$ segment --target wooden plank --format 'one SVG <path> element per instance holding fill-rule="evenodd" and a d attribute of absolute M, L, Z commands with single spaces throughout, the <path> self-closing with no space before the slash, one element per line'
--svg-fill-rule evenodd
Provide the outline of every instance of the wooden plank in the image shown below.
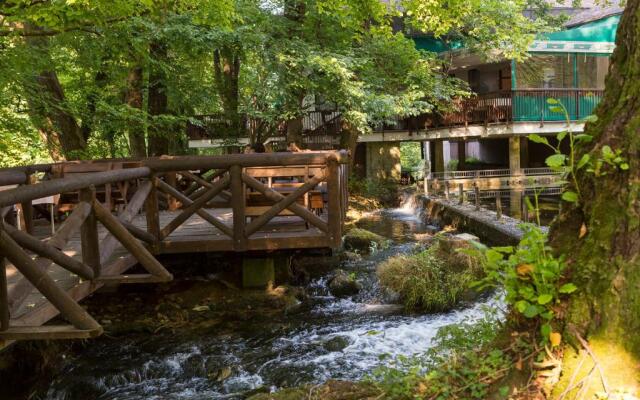
<path fill-rule="evenodd" d="M 89 329 L 87 330 L 101 329 L 100 325 L 62 289 L 56 285 L 52 278 L 35 263 L 6 232 L 0 230 L 0 250 L 13 264 L 35 287 L 39 291 L 78 329 Z"/>
<path fill-rule="evenodd" d="M 95 214 L 98 219 L 120 242 L 140 263 L 147 271 L 166 281 L 171 281 L 173 277 L 155 258 L 136 238 L 131 235 L 125 227 L 121 225 L 117 218 L 112 215 L 105 207 L 95 200 L 93 208 Z"/>
<path fill-rule="evenodd" d="M 324 171 L 323 173 L 315 176 L 310 180 L 298 188 L 279 202 L 278 202 L 263 214 L 254 220 L 246 227 L 245 232 L 247 237 L 256 232 L 273 218 L 295 202 L 303 195 L 307 193 L 314 188 L 325 179 Z"/>
<path fill-rule="evenodd" d="M 83 263 L 90 267 L 93 271 L 93 277 L 99 277 L 101 263 L 100 250 L 97 220 L 94 212 L 91 211 L 81 226 L 81 250 Z M 95 188 L 92 186 L 89 188 L 80 190 L 79 200 L 90 204 L 96 202 L 96 195 Z"/>
<path fill-rule="evenodd" d="M 294 203 L 287 206 L 287 208 L 306 221 L 324 232 L 328 232 L 328 226 L 323 220 L 299 204 Z M 266 187 L 260 182 L 253 178 L 243 174 L 243 181 L 251 188 L 260 192 L 274 202 L 278 202 L 284 199 L 283 195 L 271 189 Z"/>
<path fill-rule="evenodd" d="M 128 274 L 124 275 L 102 276 L 94 281 L 104 284 L 124 284 L 147 283 L 160 283 L 165 282 L 165 280 L 154 275 L 150 274 Z"/>
<path fill-rule="evenodd" d="M 102 328 L 90 329 L 78 329 L 71 325 L 54 326 L 49 325 L 43 326 L 24 326 L 12 327 L 4 331 L 0 331 L 0 339 L 5 340 L 50 340 L 73 339 L 86 339 L 98 337 L 103 332 Z"/>

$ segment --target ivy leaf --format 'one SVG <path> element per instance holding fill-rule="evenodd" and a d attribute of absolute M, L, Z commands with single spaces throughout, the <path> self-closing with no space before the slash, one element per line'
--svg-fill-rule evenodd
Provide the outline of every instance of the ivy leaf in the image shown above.
<path fill-rule="evenodd" d="M 559 293 L 568 294 L 572 293 L 577 290 L 577 286 L 572 283 L 568 283 L 566 284 L 565 284 L 559 288 Z"/>
<path fill-rule="evenodd" d="M 563 113 L 564 111 L 564 109 L 562 107 L 558 106 L 553 106 L 549 107 L 549 109 L 551 112 L 558 113 Z"/>
<path fill-rule="evenodd" d="M 592 141 L 593 137 L 592 135 L 584 134 L 578 134 L 573 137 L 578 141 L 579 141 L 587 143 Z"/>
<path fill-rule="evenodd" d="M 548 338 L 552 331 L 552 329 L 550 325 L 548 324 L 542 324 L 540 328 L 541 335 L 545 338 Z"/>
<path fill-rule="evenodd" d="M 549 303 L 553 298 L 554 297 L 550 294 L 543 294 L 539 296 L 538 297 L 538 302 L 540 305 L 544 305 Z"/>
<path fill-rule="evenodd" d="M 567 131 L 562 131 L 557 134 L 557 139 L 559 142 L 563 140 L 566 136 L 567 135 Z"/>
<path fill-rule="evenodd" d="M 574 203 L 578 201 L 578 194 L 572 191 L 567 191 L 563 193 L 561 199 L 567 202 Z"/>
<path fill-rule="evenodd" d="M 549 145 L 547 138 L 541 136 L 536 134 L 530 134 L 529 136 L 528 134 L 528 139 L 533 142 L 536 143 L 544 144 Z"/>
<path fill-rule="evenodd" d="M 590 155 L 588 154 L 584 154 L 579 161 L 576 168 L 579 170 L 589 163 L 590 159 Z"/>
<path fill-rule="evenodd" d="M 524 313 L 527 308 L 531 306 L 528 302 L 524 300 L 521 300 L 515 303 L 515 307 L 520 313 Z"/>
<path fill-rule="evenodd" d="M 540 312 L 540 308 L 535 305 L 529 304 L 531 305 L 527 306 L 523 313 L 525 317 L 529 318 L 533 318 L 539 314 Z"/>
<path fill-rule="evenodd" d="M 598 117 L 594 114 L 593 114 L 584 118 L 584 122 L 587 123 L 594 123 L 598 121 Z"/>
<path fill-rule="evenodd" d="M 620 167 L 621 170 L 628 170 L 629 168 L 629 164 L 625 162 L 623 163 L 621 163 L 619 167 Z"/>
<path fill-rule="evenodd" d="M 563 166 L 567 157 L 563 154 L 555 154 L 550 156 L 545 160 L 545 162 L 549 167 L 553 168 L 557 168 Z"/>
<path fill-rule="evenodd" d="M 561 103 L 556 99 L 554 98 L 547 98 L 547 104 L 552 105 L 557 105 Z"/>

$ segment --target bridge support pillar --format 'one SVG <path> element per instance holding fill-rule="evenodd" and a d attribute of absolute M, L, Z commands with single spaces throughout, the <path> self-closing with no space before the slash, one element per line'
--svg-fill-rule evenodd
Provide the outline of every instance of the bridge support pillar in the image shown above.
<path fill-rule="evenodd" d="M 275 284 L 275 262 L 274 258 L 267 257 L 261 258 L 254 258 L 244 257 L 242 260 L 242 284 L 243 288 L 264 288 Z"/>
<path fill-rule="evenodd" d="M 521 219 L 522 217 L 523 192 L 524 191 L 518 190 L 510 190 L 510 197 L 509 201 L 510 215 L 512 218 Z"/>
<path fill-rule="evenodd" d="M 509 166 L 511 175 L 519 175 L 522 173 L 521 166 L 521 155 L 520 136 L 513 136 L 509 138 Z"/>
<path fill-rule="evenodd" d="M 400 181 L 401 174 L 400 148 L 398 143 L 392 142 L 369 142 L 367 145 L 367 157 L 366 162 L 367 178 L 377 180 Z"/>
<path fill-rule="evenodd" d="M 445 157 L 444 140 L 436 140 L 431 142 L 434 148 L 435 170 L 434 172 L 445 172 Z"/>

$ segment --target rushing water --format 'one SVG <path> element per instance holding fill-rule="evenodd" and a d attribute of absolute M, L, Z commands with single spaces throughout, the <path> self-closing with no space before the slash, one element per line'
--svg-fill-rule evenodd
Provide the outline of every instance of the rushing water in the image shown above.
<path fill-rule="evenodd" d="M 242 398 L 247 392 L 260 387 L 274 389 L 324 381 L 330 378 L 343 379 L 359 379 L 380 363 L 380 354 L 409 355 L 424 352 L 440 327 L 469 318 L 477 318 L 483 315 L 482 306 L 492 301 L 484 300 L 448 313 L 425 315 L 406 314 L 396 308 L 389 312 L 381 312 L 380 307 L 370 305 L 381 302 L 384 297 L 376 283 L 375 270 L 377 263 L 393 255 L 412 251 L 416 246 L 412 234 L 424 232 L 426 228 L 417 216 L 415 205 L 410 197 L 400 208 L 377 213 L 360 223 L 364 227 L 393 239 L 393 245 L 361 260 L 343 263 L 342 269 L 357 274 L 365 289 L 351 298 L 335 298 L 329 293 L 325 277 L 314 281 L 306 288 L 310 295 L 309 306 L 297 314 L 275 318 L 249 320 L 224 333 L 217 331 L 195 337 L 162 334 L 139 336 L 115 340 L 98 339 L 70 363 L 51 385 L 45 397 L 49 399 L 207 399 Z M 225 373 L 218 380 L 206 376 L 212 365 Z"/>

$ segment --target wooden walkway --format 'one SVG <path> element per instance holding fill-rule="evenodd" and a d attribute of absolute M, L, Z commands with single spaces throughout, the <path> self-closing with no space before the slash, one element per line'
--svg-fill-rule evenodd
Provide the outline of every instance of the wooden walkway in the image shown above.
<path fill-rule="evenodd" d="M 89 338 L 102 334 L 102 327 L 77 303 L 107 283 L 143 283 L 169 281 L 173 276 L 154 257 L 159 254 L 290 250 L 310 248 L 335 248 L 340 246 L 343 219 L 346 206 L 346 170 L 343 165 L 346 159 L 343 153 L 279 154 L 279 165 L 274 165 L 274 155 L 258 154 L 238 156 L 192 157 L 142 161 L 129 168 L 55 178 L 50 176 L 40 183 L 28 178 L 20 187 L 0 192 L 0 268 L 0 312 L 0 340 Z M 16 203 L 31 218 L 33 200 L 52 195 L 68 196 L 71 192 L 74 196 L 68 217 L 52 235 L 50 225 L 22 218 L 25 230 L 19 230 L 5 221 Z M 122 206 L 101 202 L 99 185 L 121 192 L 127 187 Z M 68 321 L 69 325 L 53 326 L 44 324 L 59 314 Z M 135 264 L 147 270 L 144 274 L 123 274 Z M 4 183 L 22 179 L 14 168 Z M 74 162 L 72 170 L 78 171 L 78 164 Z"/>

